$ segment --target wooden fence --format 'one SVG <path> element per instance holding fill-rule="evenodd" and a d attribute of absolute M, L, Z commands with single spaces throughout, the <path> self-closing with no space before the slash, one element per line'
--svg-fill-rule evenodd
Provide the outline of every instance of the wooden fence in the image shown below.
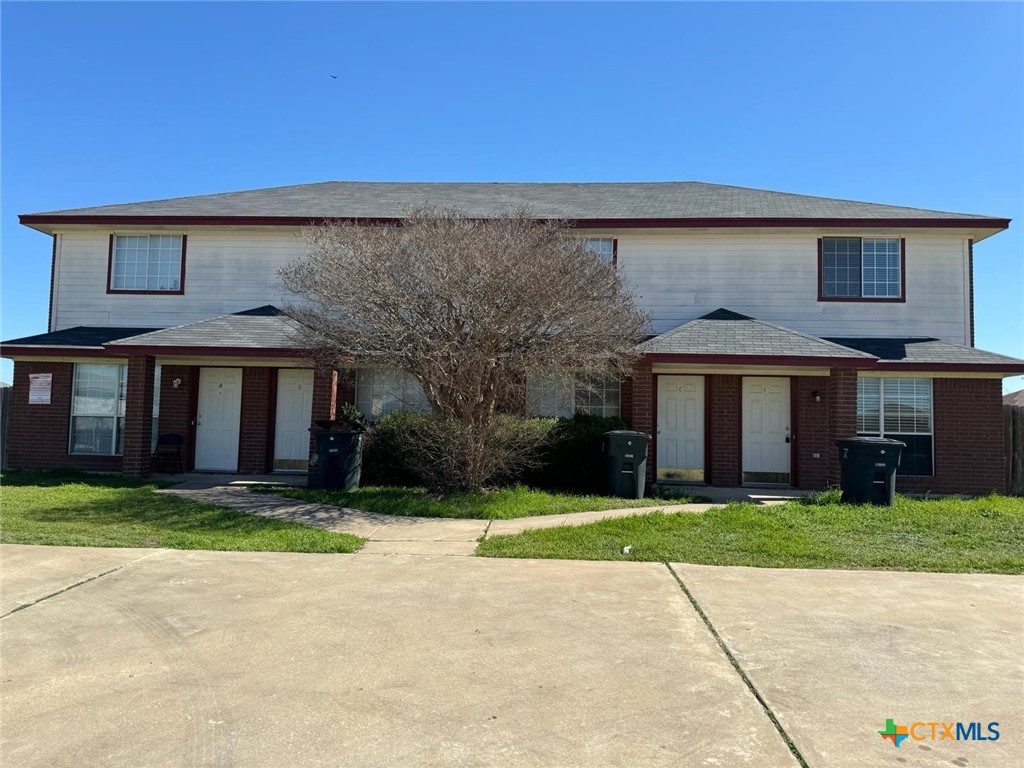
<path fill-rule="evenodd" d="M 1007 481 L 1009 493 L 1013 495 L 1024 495 L 1024 406 L 1003 405 L 1007 455 Z"/>

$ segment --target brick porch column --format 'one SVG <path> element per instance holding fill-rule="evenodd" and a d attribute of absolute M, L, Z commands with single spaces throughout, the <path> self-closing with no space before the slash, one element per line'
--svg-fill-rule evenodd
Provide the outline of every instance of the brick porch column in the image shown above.
<path fill-rule="evenodd" d="M 151 472 L 152 438 L 152 415 L 154 391 L 155 357 L 149 356 L 132 356 L 128 360 L 126 405 L 122 470 L 123 474 L 129 477 L 146 478 Z"/>
<path fill-rule="evenodd" d="M 652 363 L 642 359 L 637 365 L 633 373 L 628 389 L 631 402 L 629 408 L 629 421 L 632 429 L 652 435 L 652 442 L 649 448 L 647 468 L 647 482 L 654 483 L 656 464 L 654 415 L 652 399 L 653 395 L 653 382 Z"/>
<path fill-rule="evenodd" d="M 829 437 L 827 449 L 828 463 L 828 484 L 836 487 L 840 480 L 840 471 L 836 443 L 838 439 L 857 435 L 856 413 L 857 409 L 857 371 L 852 368 L 832 368 L 829 375 L 827 394 L 828 399 Z"/>
<path fill-rule="evenodd" d="M 338 384 L 338 371 L 323 371 L 318 369 L 314 370 L 311 417 L 311 428 L 316 420 L 325 419 L 335 419 L 337 410 Z M 313 460 L 315 453 L 315 438 L 311 429 L 310 436 L 310 463 L 308 473 L 308 478 L 312 478 L 314 471 Z"/>

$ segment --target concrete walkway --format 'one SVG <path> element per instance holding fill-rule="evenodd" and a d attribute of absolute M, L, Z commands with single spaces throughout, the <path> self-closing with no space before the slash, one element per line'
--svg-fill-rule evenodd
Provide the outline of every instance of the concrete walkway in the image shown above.
<path fill-rule="evenodd" d="M 352 534 L 368 540 L 359 553 L 369 554 L 473 555 L 477 545 L 485 536 L 517 533 L 529 529 L 583 524 L 605 519 L 657 512 L 702 512 L 719 505 L 707 504 L 667 505 L 663 507 L 633 508 L 500 520 L 461 519 L 383 515 L 350 508 L 298 501 L 267 493 L 256 493 L 247 489 L 251 482 L 223 484 L 219 479 L 206 483 L 201 480 L 192 480 L 159 492 L 183 497 L 274 519 L 297 522 L 335 532 Z"/>

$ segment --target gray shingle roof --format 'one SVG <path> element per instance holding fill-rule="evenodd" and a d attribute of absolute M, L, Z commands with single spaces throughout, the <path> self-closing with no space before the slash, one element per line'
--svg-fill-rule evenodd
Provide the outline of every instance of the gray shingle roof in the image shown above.
<path fill-rule="evenodd" d="M 311 184 L 25 214 L 26 224 L 34 217 L 91 216 L 326 218 L 399 218 L 411 208 L 426 205 L 457 208 L 466 215 L 483 218 L 503 214 L 516 207 L 527 207 L 539 218 L 559 218 L 581 220 L 652 219 L 954 219 L 991 221 L 993 217 L 819 197 L 699 182 L 590 183 L 432 183 L 331 181 Z"/>
<path fill-rule="evenodd" d="M 640 344 L 639 351 L 649 354 L 708 355 L 727 356 L 824 358 L 862 358 L 867 364 L 875 359 L 873 355 L 807 334 L 745 316 L 726 309 L 719 309 Z"/>
<path fill-rule="evenodd" d="M 932 338 L 862 338 L 830 337 L 828 341 L 870 354 L 887 363 L 916 364 L 1002 366 L 1020 368 L 1024 367 L 1024 361 L 1004 355 L 942 341 Z"/>
<path fill-rule="evenodd" d="M 217 317 L 207 320 L 119 339 L 110 343 L 110 348 L 129 347 L 192 347 L 246 349 L 300 350 L 305 348 L 302 324 L 271 305 Z"/>
<path fill-rule="evenodd" d="M 19 338 L 0 342 L 0 346 L 39 346 L 100 348 L 105 344 L 116 340 L 151 332 L 157 330 L 153 328 L 125 327 L 103 327 L 79 326 L 54 332 Z"/>

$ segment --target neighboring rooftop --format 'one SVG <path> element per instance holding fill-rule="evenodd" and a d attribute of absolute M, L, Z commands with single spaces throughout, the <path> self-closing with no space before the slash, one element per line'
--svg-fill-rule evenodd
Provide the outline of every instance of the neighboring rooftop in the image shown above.
<path fill-rule="evenodd" d="M 1024 407 L 1024 390 L 1020 390 L 1015 392 L 1007 394 L 1003 396 L 1003 404 L 1006 405 Z"/>
<path fill-rule="evenodd" d="M 712 225 L 717 222 L 770 225 L 835 222 L 877 221 L 908 222 L 921 226 L 931 225 L 1005 228 L 1009 221 L 1003 218 L 820 197 L 699 182 L 584 183 L 469 183 L 355 182 L 335 181 L 142 202 L 69 209 L 21 215 L 21 222 L 28 225 L 79 221 L 93 224 L 108 221 L 223 223 L 241 220 L 274 224 L 266 219 L 302 222 L 323 219 L 398 219 L 419 206 L 455 207 L 468 216 L 484 218 L 501 215 L 516 207 L 526 207 L 540 219 L 569 219 L 579 222 L 654 221 L 695 225 Z"/>
<path fill-rule="evenodd" d="M 760 358 L 771 357 L 810 359 L 821 359 L 823 364 L 838 359 L 869 363 L 874 361 L 875 355 L 860 351 L 810 335 L 721 308 L 640 344 L 639 350 L 646 354 L 686 355 L 698 357 L 716 356 Z"/>

